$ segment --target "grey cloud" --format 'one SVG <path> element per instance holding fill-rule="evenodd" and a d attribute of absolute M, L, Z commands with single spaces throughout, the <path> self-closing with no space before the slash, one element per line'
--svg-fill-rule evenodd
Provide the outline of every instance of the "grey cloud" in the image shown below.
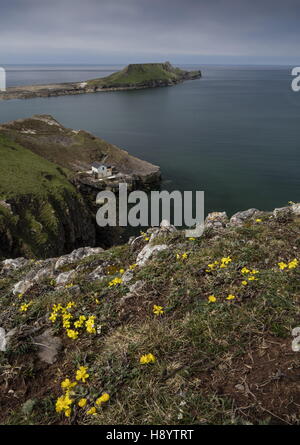
<path fill-rule="evenodd" d="M 54 0 L 50 2 L 43 0 L 13 0 L 1 4 L 0 19 L 0 63 L 53 62 L 64 59 L 69 63 L 78 63 L 82 62 L 97 63 L 100 57 L 102 63 L 130 59 L 173 57 L 177 59 L 189 57 L 199 63 L 205 56 L 217 59 L 225 56 L 257 59 L 270 58 L 281 60 L 291 59 L 296 61 L 298 53 L 300 6 L 299 0 L 288 0 L 284 2 L 276 0 L 176 0 Z"/>

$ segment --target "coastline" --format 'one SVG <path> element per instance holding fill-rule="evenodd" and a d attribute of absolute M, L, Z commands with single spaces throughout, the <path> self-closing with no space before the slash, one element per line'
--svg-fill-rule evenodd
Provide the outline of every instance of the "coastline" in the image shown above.
<path fill-rule="evenodd" d="M 170 79 L 158 80 L 160 79 L 147 80 L 133 84 L 124 84 L 124 86 L 119 85 L 108 87 L 105 85 L 94 85 L 93 81 L 75 82 L 60 83 L 24 86 L 10 87 L 5 91 L 0 93 L 0 100 L 25 99 L 30 99 L 38 97 L 54 97 L 68 95 L 86 94 L 90 93 L 107 92 L 126 91 L 172 86 L 187 80 L 192 80 L 202 77 L 201 71 L 197 71 L 195 72 L 186 72 L 181 78 L 175 79 Z"/>

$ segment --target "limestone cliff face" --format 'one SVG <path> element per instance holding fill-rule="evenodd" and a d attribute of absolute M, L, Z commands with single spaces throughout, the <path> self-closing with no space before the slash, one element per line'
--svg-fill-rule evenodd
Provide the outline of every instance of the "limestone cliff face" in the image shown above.
<path fill-rule="evenodd" d="M 96 229 L 90 214 L 80 195 L 62 189 L 62 193 L 59 196 L 49 195 L 46 200 L 34 194 L 10 198 L 4 202 L 10 206 L 9 209 L 0 203 L 0 258 L 15 257 L 19 256 L 44 258 L 50 256 L 57 255 L 61 255 L 78 247 L 86 245 L 95 245 L 95 237 Z"/>

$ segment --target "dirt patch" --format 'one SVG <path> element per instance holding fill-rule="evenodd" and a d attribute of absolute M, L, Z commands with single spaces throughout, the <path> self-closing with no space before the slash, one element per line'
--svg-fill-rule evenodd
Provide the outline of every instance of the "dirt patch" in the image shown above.
<path fill-rule="evenodd" d="M 291 339 L 276 339 L 270 338 L 267 340 L 263 340 L 257 349 L 250 351 L 242 357 L 235 359 L 231 357 L 221 363 L 217 369 L 211 371 L 210 376 L 206 375 L 203 380 L 211 389 L 219 395 L 231 399 L 234 403 L 233 409 L 236 416 L 246 418 L 252 422 L 263 421 L 269 419 L 270 423 L 284 423 L 291 424 L 300 423 L 300 355 L 291 350 Z"/>

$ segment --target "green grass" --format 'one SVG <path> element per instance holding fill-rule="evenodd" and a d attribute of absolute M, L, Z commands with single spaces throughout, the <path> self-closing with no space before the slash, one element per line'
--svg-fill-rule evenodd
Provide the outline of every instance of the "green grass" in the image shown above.
<path fill-rule="evenodd" d="M 50 162 L 35 154 L 1 134 L 0 135 L 0 155 L 1 159 L 0 170 L 0 199 L 12 198 L 20 195 L 33 194 L 45 197 L 50 193 L 55 193 L 62 188 L 70 191 L 74 190 L 67 177 L 67 170 L 63 171 L 60 167 Z"/>

